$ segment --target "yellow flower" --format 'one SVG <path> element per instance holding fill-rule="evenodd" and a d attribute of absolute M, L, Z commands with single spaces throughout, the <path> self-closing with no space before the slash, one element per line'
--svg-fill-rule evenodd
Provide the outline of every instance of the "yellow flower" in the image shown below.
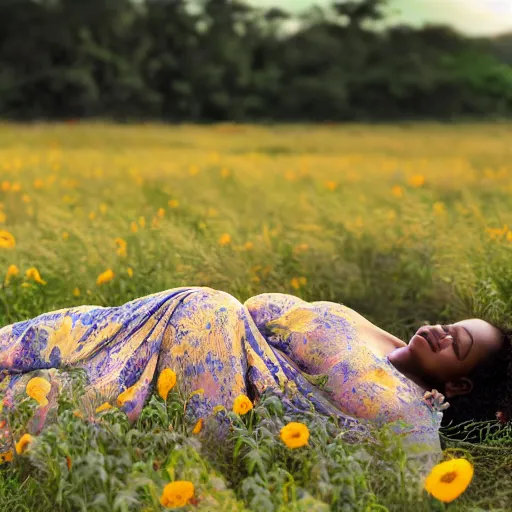
<path fill-rule="evenodd" d="M 290 283 L 293 288 L 297 290 L 306 285 L 307 283 L 307 279 L 304 277 L 295 277 L 291 279 Z"/>
<path fill-rule="evenodd" d="M 136 385 L 133 385 L 121 393 L 120 394 L 117 399 L 117 403 L 118 407 L 122 407 L 125 403 L 130 401 L 133 400 L 136 390 Z"/>
<path fill-rule="evenodd" d="M 98 413 L 111 409 L 113 406 L 108 402 L 106 402 L 104 403 L 95 409 L 95 412 Z"/>
<path fill-rule="evenodd" d="M 15 448 L 17 454 L 22 454 L 27 449 L 28 445 L 34 441 L 34 437 L 29 434 L 24 434 L 16 444 Z"/>
<path fill-rule="evenodd" d="M 228 234 L 226 233 L 222 235 L 221 236 L 218 241 L 219 245 L 224 246 L 229 245 L 231 242 L 231 236 Z"/>
<path fill-rule="evenodd" d="M 165 210 L 163 208 L 159 208 L 157 212 L 157 216 L 161 218 L 163 218 L 165 215 Z"/>
<path fill-rule="evenodd" d="M 214 208 L 209 208 L 207 211 L 207 216 L 210 217 L 217 217 L 218 215 L 218 210 L 217 210 Z"/>
<path fill-rule="evenodd" d="M 422 175 L 412 175 L 408 180 L 409 185 L 413 187 L 418 188 L 424 185 L 425 183 L 425 177 Z"/>
<path fill-rule="evenodd" d="M 6 191 L 10 190 L 11 186 L 10 182 L 8 181 L 3 181 L 1 187 L 2 191 Z"/>
<path fill-rule="evenodd" d="M 101 213 L 104 214 L 107 212 L 107 205 L 103 203 L 101 204 L 100 204 L 99 208 Z"/>
<path fill-rule="evenodd" d="M 40 406 L 46 406 L 48 403 L 47 396 L 51 389 L 51 385 L 48 380 L 40 377 L 34 377 L 27 383 L 26 388 L 26 392 L 28 396 L 34 399 L 38 402 Z"/>
<path fill-rule="evenodd" d="M 174 209 L 178 208 L 179 204 L 179 201 L 175 199 L 171 199 L 173 200 L 169 200 L 168 203 L 169 207 L 173 208 Z"/>
<path fill-rule="evenodd" d="M 92 211 L 91 211 L 88 216 L 90 220 L 94 220 L 96 217 L 96 213 Z"/>
<path fill-rule="evenodd" d="M 138 232 L 138 226 L 136 222 L 134 220 L 131 224 L 131 231 L 134 233 Z"/>
<path fill-rule="evenodd" d="M 166 508 L 176 508 L 183 507 L 194 497 L 194 485 L 189 481 L 177 481 L 167 484 L 165 487 L 160 498 L 160 504 Z"/>
<path fill-rule="evenodd" d="M 192 431 L 192 434 L 196 434 L 200 433 L 203 427 L 203 418 L 200 418 L 197 422 Z"/>
<path fill-rule="evenodd" d="M 63 232 L 62 235 L 63 240 L 68 240 L 69 236 L 69 233 L 67 232 Z"/>
<path fill-rule="evenodd" d="M 308 428 L 305 424 L 297 422 L 290 422 L 280 430 L 280 436 L 281 438 L 288 448 L 293 449 L 301 447 L 308 444 L 309 434 Z"/>
<path fill-rule="evenodd" d="M 146 224 L 146 221 L 144 216 L 140 216 L 139 219 L 139 226 L 142 228 L 144 228 Z"/>
<path fill-rule="evenodd" d="M 115 242 L 117 246 L 118 246 L 116 251 L 118 255 L 122 257 L 126 257 L 127 255 L 127 243 L 124 239 L 120 238 L 115 238 Z"/>
<path fill-rule="evenodd" d="M 439 215 L 444 215 L 446 212 L 446 208 L 444 203 L 439 201 L 433 204 L 433 210 L 434 214 Z"/>
<path fill-rule="evenodd" d="M 251 401 L 247 396 L 242 394 L 242 395 L 237 396 L 234 402 L 233 406 L 233 410 L 236 414 L 243 415 L 253 409 L 253 405 Z"/>
<path fill-rule="evenodd" d="M 295 254 L 299 254 L 302 252 L 306 252 L 309 248 L 308 244 L 303 243 L 296 246 L 295 245 L 294 252 Z"/>
<path fill-rule="evenodd" d="M 230 173 L 230 170 L 226 168 L 222 168 L 221 173 L 221 177 L 225 179 L 225 178 L 229 177 Z"/>
<path fill-rule="evenodd" d="M 25 203 L 29 203 L 31 200 L 30 196 L 26 194 L 25 193 L 22 197 L 22 201 Z"/>
<path fill-rule="evenodd" d="M 245 243 L 244 248 L 246 250 L 252 250 L 254 247 L 254 243 L 249 241 Z"/>
<path fill-rule="evenodd" d="M 203 395 L 204 393 L 204 389 L 202 388 L 200 388 L 190 393 L 189 398 L 197 394 L 198 395 Z"/>
<path fill-rule="evenodd" d="M 174 387 L 176 383 L 176 373 L 172 370 L 166 367 L 160 374 L 157 383 L 157 389 L 160 396 L 165 400 L 167 400 L 168 392 Z"/>
<path fill-rule="evenodd" d="M 16 241 L 13 235 L 9 232 L 4 230 L 0 230 L 0 248 L 14 248 L 16 245 Z"/>
<path fill-rule="evenodd" d="M 80 410 L 76 410 L 74 411 L 73 412 L 73 416 L 78 418 L 83 419 L 83 414 Z"/>
<path fill-rule="evenodd" d="M 465 459 L 459 458 L 446 461 L 436 465 L 429 474 L 425 481 L 424 487 L 427 492 L 439 500 L 447 503 L 452 501 L 465 491 L 472 479 L 474 471 L 472 464 Z"/>
<path fill-rule="evenodd" d="M 19 192 L 21 190 L 21 186 L 19 182 L 16 182 L 12 184 L 12 186 L 11 190 L 14 192 Z"/>
<path fill-rule="evenodd" d="M 332 181 L 326 181 L 325 184 L 326 188 L 331 191 L 333 191 L 337 188 L 338 184 L 336 182 Z"/>
<path fill-rule="evenodd" d="M 110 282 L 115 276 L 114 272 L 110 269 L 107 269 L 107 270 L 100 274 L 97 279 L 96 283 L 98 286 Z"/>
<path fill-rule="evenodd" d="M 39 284 L 46 285 L 47 283 L 41 277 L 39 272 L 36 267 L 32 267 L 28 269 L 27 270 L 25 274 L 27 279 L 31 279 L 33 280 Z"/>
<path fill-rule="evenodd" d="M 130 267 L 128 267 L 127 270 L 126 270 L 129 277 L 132 278 L 134 273 L 133 274 L 133 269 Z"/>
<path fill-rule="evenodd" d="M 6 462 L 11 462 L 13 459 L 13 454 L 12 450 L 2 453 L 0 453 L 0 464 Z"/>
<path fill-rule="evenodd" d="M 393 185 L 392 192 L 393 196 L 394 196 L 399 198 L 403 196 L 404 192 L 403 188 L 401 186 L 397 185 L 395 185 L 394 187 Z"/>
<path fill-rule="evenodd" d="M 12 277 L 18 276 L 19 272 L 19 268 L 14 264 L 12 264 L 8 267 L 5 279 L 5 285 L 8 285 Z"/>
<path fill-rule="evenodd" d="M 75 287 L 73 291 L 73 295 L 76 297 L 79 297 L 80 295 L 80 289 L 77 287 Z"/>

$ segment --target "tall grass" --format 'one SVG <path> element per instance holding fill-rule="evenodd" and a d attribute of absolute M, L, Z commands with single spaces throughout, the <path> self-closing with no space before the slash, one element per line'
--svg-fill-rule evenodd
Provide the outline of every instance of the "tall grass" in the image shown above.
<path fill-rule="evenodd" d="M 0 229 L 15 236 L 15 248 L 0 248 L 0 279 L 12 263 L 21 271 L 0 289 L 0 326 L 51 310 L 82 304 L 117 305 L 141 296 L 177 286 L 200 285 L 225 290 L 241 300 L 268 291 L 291 293 L 308 300 L 328 300 L 347 304 L 382 328 L 405 340 L 424 322 L 452 322 L 469 317 L 481 317 L 504 328 L 512 328 L 512 238 L 510 125 L 296 126 L 257 127 L 232 125 L 163 127 L 155 125 L 123 126 L 69 124 L 65 125 L 0 125 Z M 318 417 L 303 418 L 312 432 L 310 448 L 290 453 L 275 434 L 287 419 L 271 395 L 255 408 L 252 427 L 232 414 L 233 435 L 222 451 L 211 450 L 212 443 L 190 434 L 191 426 L 175 414 L 172 433 L 162 403 L 153 397 L 136 426 L 130 427 L 118 411 L 105 412 L 92 424 L 73 417 L 70 405 L 62 404 L 57 423 L 45 430 L 32 454 L 0 473 L 0 510 L 159 510 L 158 497 L 171 466 L 174 475 L 195 481 L 201 492 L 197 508 L 208 510 L 443 510 L 443 506 L 421 491 L 421 478 L 404 469 L 404 454 L 398 442 L 383 431 L 380 445 L 347 444 L 342 433 Z M 447 510 L 508 510 L 512 500 L 511 433 L 503 430 L 476 445 L 446 440 L 447 446 L 462 451 L 475 462 L 475 478 L 468 491 Z M 99 287 L 97 276 L 110 267 L 115 279 Z M 29 267 L 37 267 L 45 286 L 24 276 Z M 494 429 L 487 423 L 466 428 Z"/>

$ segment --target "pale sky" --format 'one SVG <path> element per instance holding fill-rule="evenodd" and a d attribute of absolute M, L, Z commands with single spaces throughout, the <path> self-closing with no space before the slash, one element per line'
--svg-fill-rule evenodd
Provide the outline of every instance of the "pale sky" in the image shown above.
<path fill-rule="evenodd" d="M 427 22 L 446 23 L 465 33 L 473 35 L 490 35 L 507 32 L 512 32 L 512 0 L 389 0 L 390 11 L 400 11 L 400 13 L 394 14 L 390 19 L 397 21 L 404 21 L 408 23 L 420 24 Z M 320 5 L 327 5 L 332 3 L 328 0 L 252 0 L 253 4 L 260 6 L 277 6 L 289 11 L 300 11 L 315 4 Z"/>

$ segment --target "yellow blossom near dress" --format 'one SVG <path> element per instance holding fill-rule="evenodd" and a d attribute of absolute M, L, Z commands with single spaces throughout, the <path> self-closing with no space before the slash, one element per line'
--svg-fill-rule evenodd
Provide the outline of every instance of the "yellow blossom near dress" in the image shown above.
<path fill-rule="evenodd" d="M 341 425 L 367 433 L 369 424 L 390 424 L 406 441 L 427 451 L 440 452 L 438 432 L 441 415 L 423 400 L 423 391 L 394 368 L 386 358 L 376 356 L 359 336 L 348 307 L 330 302 L 306 302 L 295 296 L 281 293 L 267 293 L 255 296 L 242 303 L 230 294 L 207 287 L 180 287 L 152 294 L 116 307 L 82 306 L 58 310 L 0 328 L 0 397 L 7 408 L 16 406 L 16 395 L 24 392 L 27 382 L 34 377 L 45 378 L 52 386 L 48 406 L 41 407 L 39 423 L 32 433 L 43 427 L 45 416 L 56 403 L 56 397 L 66 382 L 66 373 L 77 368 L 84 370 L 88 378 L 82 401 L 90 403 L 92 410 L 106 402 L 117 405 L 132 421 L 136 419 L 163 371 L 176 373 L 176 390 L 188 397 L 187 410 L 195 425 L 201 418 L 207 419 L 220 410 L 233 410 L 236 398 L 244 395 L 254 403 L 267 389 L 277 393 L 288 410 L 311 411 L 338 419 Z"/>

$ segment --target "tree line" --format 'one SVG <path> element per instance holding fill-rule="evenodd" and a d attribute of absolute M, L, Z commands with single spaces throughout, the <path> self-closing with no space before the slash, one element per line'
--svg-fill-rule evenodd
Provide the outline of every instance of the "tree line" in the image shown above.
<path fill-rule="evenodd" d="M 385 120 L 425 118 L 448 119 L 467 117 L 507 117 L 512 113 L 512 37 L 471 39 L 444 25 L 416 27 L 386 23 L 389 5 L 386 0 L 347 0 L 293 14 L 278 8 L 261 8 L 240 0 L 0 0 L 0 117 L 22 119 L 114 118 L 118 120 L 155 119 L 173 122 L 248 121 L 300 121 Z"/>

